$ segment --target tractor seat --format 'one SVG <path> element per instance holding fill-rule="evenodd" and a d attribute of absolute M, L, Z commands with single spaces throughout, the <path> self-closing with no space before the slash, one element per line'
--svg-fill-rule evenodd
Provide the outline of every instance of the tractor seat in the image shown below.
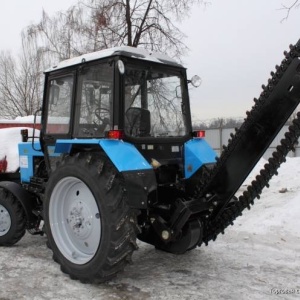
<path fill-rule="evenodd" d="M 128 135 L 136 137 L 141 137 L 150 136 L 151 125 L 151 121 L 150 112 L 149 110 L 137 107 L 131 107 L 126 111 L 125 116 L 125 133 Z"/>

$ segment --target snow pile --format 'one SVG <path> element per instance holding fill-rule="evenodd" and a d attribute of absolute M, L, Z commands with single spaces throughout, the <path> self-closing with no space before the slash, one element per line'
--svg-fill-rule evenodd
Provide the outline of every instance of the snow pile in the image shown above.
<path fill-rule="evenodd" d="M 28 115 L 30 116 L 22 116 L 24 117 L 19 116 L 14 119 L 15 120 L 9 119 L 0 119 L 0 123 L 4 123 L 9 124 L 9 123 L 16 124 L 16 123 L 23 124 L 25 123 L 30 124 L 30 123 L 34 124 L 34 116 L 32 115 Z M 41 122 L 41 118 L 42 117 L 38 116 L 36 118 L 36 123 L 40 124 L 39 123 Z"/>
<path fill-rule="evenodd" d="M 300 157 L 296 157 L 292 158 L 287 158 L 287 162 L 282 164 L 278 171 L 278 176 L 274 176 L 271 180 L 269 189 L 265 188 L 260 200 L 256 199 L 255 204 L 248 214 L 247 211 L 244 216 L 238 220 L 240 226 L 234 227 L 234 229 L 241 230 L 254 231 L 257 233 L 264 233 L 271 232 L 283 234 L 296 230 L 299 234 L 300 226 L 300 180 Z M 251 182 L 259 172 L 259 171 L 267 161 L 262 158 L 246 181 L 242 189 L 245 190 L 246 184 L 250 184 Z"/>
<path fill-rule="evenodd" d="M 15 122 L 16 121 L 20 123 L 32 123 L 33 125 L 34 121 L 34 116 L 32 115 L 28 116 L 26 116 L 20 117 L 20 116 L 15 118 Z M 36 123 L 40 123 L 41 122 L 41 118 L 42 117 L 38 116 L 36 118 Z"/>
<path fill-rule="evenodd" d="M 0 159 L 3 159 L 6 155 L 6 159 L 8 163 L 7 168 L 7 172 L 14 172 L 18 169 L 19 165 L 19 162 L 18 143 L 22 142 L 21 129 L 28 129 L 28 134 L 30 138 L 33 134 L 33 130 L 32 128 L 20 127 L 13 127 L 11 128 L 0 129 Z M 35 136 L 38 137 L 39 135 L 39 130 L 35 130 Z"/>

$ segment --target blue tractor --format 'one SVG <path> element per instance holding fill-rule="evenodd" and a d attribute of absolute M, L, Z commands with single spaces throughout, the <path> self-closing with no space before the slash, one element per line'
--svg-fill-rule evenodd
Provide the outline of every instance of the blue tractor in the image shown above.
<path fill-rule="evenodd" d="M 245 192 L 236 198 L 237 191 L 282 127 L 295 110 L 300 100 L 300 41 L 285 53 L 285 58 L 271 77 L 241 126 L 231 138 L 219 158 L 204 138 L 204 131 L 192 131 L 188 83 L 197 84 L 197 76 L 188 81 L 185 68 L 174 60 L 164 55 L 130 47 L 121 47 L 104 50 L 64 61 L 46 71 L 42 111 L 42 126 L 39 138 L 28 141 L 28 134 L 23 130 L 23 142 L 19 144 L 20 168 L 18 174 L 2 174 L 0 185 L 0 246 L 11 246 L 22 238 L 26 230 L 33 234 L 46 234 L 49 248 L 53 251 L 53 258 L 70 277 L 85 282 L 99 282 L 109 280 L 125 267 L 137 246 L 137 238 L 164 251 L 180 254 L 215 239 L 229 225 L 258 197 L 296 142 L 300 134 L 300 114 L 296 117 L 285 136 L 268 162 Z"/>

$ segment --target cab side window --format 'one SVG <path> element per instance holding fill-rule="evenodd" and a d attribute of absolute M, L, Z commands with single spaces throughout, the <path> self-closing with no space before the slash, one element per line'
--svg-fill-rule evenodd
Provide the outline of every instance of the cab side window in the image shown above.
<path fill-rule="evenodd" d="M 80 137 L 104 137 L 106 132 L 112 128 L 113 114 L 113 66 L 107 63 L 103 63 L 82 69 L 79 75 L 79 84 L 77 100 L 77 105 L 81 105 L 77 109 L 79 112 L 79 117 L 78 124 L 75 124 L 76 135 Z"/>
<path fill-rule="evenodd" d="M 73 93 L 73 85 L 74 79 L 72 75 L 68 75 L 54 79 L 52 79 L 49 84 L 50 84 L 48 96 L 48 110 L 46 128 L 46 134 L 65 134 L 69 133 L 70 129 L 70 125 L 71 105 Z"/>

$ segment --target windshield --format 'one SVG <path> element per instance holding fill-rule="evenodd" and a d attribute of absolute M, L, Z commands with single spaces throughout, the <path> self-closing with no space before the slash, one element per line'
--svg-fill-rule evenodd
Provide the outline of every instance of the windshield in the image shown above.
<path fill-rule="evenodd" d="M 135 137 L 178 137 L 185 136 L 187 133 L 185 122 L 184 108 L 182 98 L 182 93 L 183 79 L 179 72 L 166 72 L 165 70 L 155 69 L 148 70 L 142 69 L 137 69 L 132 67 L 126 66 L 125 79 L 125 134 Z"/>

